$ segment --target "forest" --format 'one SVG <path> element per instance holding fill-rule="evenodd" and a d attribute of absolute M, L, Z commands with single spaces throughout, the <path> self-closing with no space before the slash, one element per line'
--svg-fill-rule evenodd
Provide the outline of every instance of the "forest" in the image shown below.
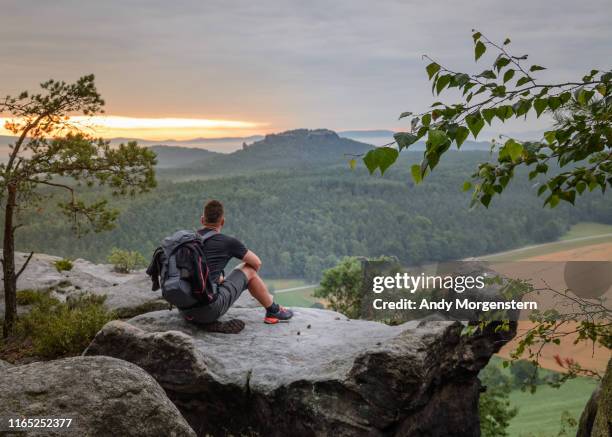
<path fill-rule="evenodd" d="M 218 177 L 179 182 L 166 178 L 152 192 L 133 198 L 118 198 L 112 202 L 121 212 L 115 230 L 99 233 L 89 233 L 76 237 L 55 205 L 58 200 L 55 195 L 43 198 L 40 204 L 22 212 L 20 219 L 23 225 L 17 232 L 17 250 L 36 251 L 72 258 L 85 258 L 95 262 L 104 262 L 113 248 L 136 250 L 148 259 L 163 237 L 179 229 L 198 228 L 203 202 L 214 197 L 224 202 L 226 209 L 226 226 L 223 231 L 238 238 L 263 259 L 263 274 L 267 277 L 297 277 L 317 282 L 323 270 L 333 266 L 343 256 L 394 256 L 409 264 L 476 256 L 556 239 L 577 221 L 612 222 L 612 203 L 598 191 L 579 199 L 580 208 L 561 205 L 554 210 L 542 207 L 542 199 L 536 196 L 537 185 L 523 177 L 518 177 L 509 186 L 507 193 L 496 201 L 493 208 L 476 207 L 470 210 L 470 194 L 462 192 L 462 185 L 478 163 L 487 159 L 490 154 L 480 151 L 451 152 L 426 184 L 415 185 L 410 178 L 409 164 L 419 160 L 420 152 L 404 152 L 397 165 L 383 175 L 368 176 L 364 167 L 351 170 L 347 164 L 289 166 L 237 176 Z M 100 191 L 84 191 L 84 198 L 95 199 Z M 182 179 L 190 173 L 175 169 Z"/>

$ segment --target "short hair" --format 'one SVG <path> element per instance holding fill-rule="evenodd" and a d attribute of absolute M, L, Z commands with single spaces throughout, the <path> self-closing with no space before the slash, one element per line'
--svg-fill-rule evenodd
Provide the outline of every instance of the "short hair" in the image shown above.
<path fill-rule="evenodd" d="M 220 201 L 216 200 L 210 200 L 205 204 L 204 209 L 204 219 L 206 223 L 213 224 L 219 223 L 224 215 L 224 209 L 223 205 Z"/>

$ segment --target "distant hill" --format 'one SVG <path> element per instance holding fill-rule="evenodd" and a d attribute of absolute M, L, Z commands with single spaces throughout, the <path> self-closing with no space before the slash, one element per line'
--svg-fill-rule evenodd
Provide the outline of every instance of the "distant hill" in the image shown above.
<path fill-rule="evenodd" d="M 276 134 L 266 135 L 263 139 L 230 154 L 220 154 L 195 162 L 181 170 L 181 174 L 196 174 L 202 176 L 224 174 L 234 174 L 260 170 L 275 170 L 291 168 L 303 168 L 309 166 L 324 166 L 344 164 L 349 160 L 346 154 L 361 154 L 371 149 L 371 145 L 340 137 L 336 132 L 325 129 L 310 130 L 306 129 L 298 129 Z"/>
<path fill-rule="evenodd" d="M 158 159 L 158 163 L 157 167 L 161 169 L 181 167 L 187 166 L 196 161 L 209 158 L 213 156 L 219 155 L 219 153 L 200 148 L 191 148 L 175 146 L 158 145 L 149 147 L 157 154 Z"/>

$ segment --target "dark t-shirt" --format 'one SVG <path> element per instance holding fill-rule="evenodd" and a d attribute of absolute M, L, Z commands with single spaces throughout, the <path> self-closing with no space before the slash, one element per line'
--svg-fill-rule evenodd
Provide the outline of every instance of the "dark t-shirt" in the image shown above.
<path fill-rule="evenodd" d="M 232 258 L 236 258 L 242 260 L 247 252 L 247 249 L 242 242 L 232 237 L 218 233 L 205 241 L 203 249 L 210 275 L 213 282 L 216 282 L 228 263 Z M 201 236 L 209 232 L 215 232 L 205 228 L 198 231 Z"/>

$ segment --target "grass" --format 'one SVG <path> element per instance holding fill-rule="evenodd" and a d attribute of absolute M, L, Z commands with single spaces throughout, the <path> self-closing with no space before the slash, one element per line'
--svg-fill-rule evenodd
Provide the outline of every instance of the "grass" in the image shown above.
<path fill-rule="evenodd" d="M 311 307 L 315 303 L 320 302 L 320 299 L 313 296 L 314 291 L 316 287 L 312 287 L 306 289 L 287 292 L 283 292 L 275 294 L 275 300 L 280 304 L 285 306 L 294 307 Z"/>
<path fill-rule="evenodd" d="M 288 288 L 300 287 L 309 284 L 305 280 L 301 279 L 294 279 L 290 278 L 284 279 L 265 279 L 265 283 L 270 287 L 271 286 L 276 291 Z"/>
<path fill-rule="evenodd" d="M 586 378 L 577 378 L 567 381 L 558 388 L 543 384 L 538 386 L 535 393 L 514 389 L 510 394 L 509 399 L 512 407 L 518 407 L 518 414 L 510 422 L 508 433 L 510 437 L 556 437 L 561 427 L 561 417 L 564 411 L 568 412 L 577 422 L 586 404 L 597 384 L 594 379 Z M 494 355 L 488 365 L 493 366 L 498 366 L 504 375 L 511 377 L 510 369 L 502 367 L 503 359 Z M 555 372 L 540 368 L 540 376 L 544 377 Z M 572 429 L 569 435 L 574 435 L 577 429 Z"/>
<path fill-rule="evenodd" d="M 612 225 L 598 223 L 588 222 L 582 222 L 572 226 L 566 234 L 559 239 L 562 240 L 567 240 L 577 238 L 589 237 L 606 234 L 612 234 Z"/>
<path fill-rule="evenodd" d="M 579 420 L 581 414 L 596 385 L 596 381 L 586 378 L 576 378 L 576 379 L 568 381 L 558 388 L 542 385 L 532 394 L 527 391 L 513 390 L 510 395 L 510 403 L 519 408 L 517 416 L 512 419 L 508 430 L 510 436 L 515 437 L 531 435 L 542 436 L 556 436 L 561 427 L 561 413 L 567 410 L 574 419 Z"/>

